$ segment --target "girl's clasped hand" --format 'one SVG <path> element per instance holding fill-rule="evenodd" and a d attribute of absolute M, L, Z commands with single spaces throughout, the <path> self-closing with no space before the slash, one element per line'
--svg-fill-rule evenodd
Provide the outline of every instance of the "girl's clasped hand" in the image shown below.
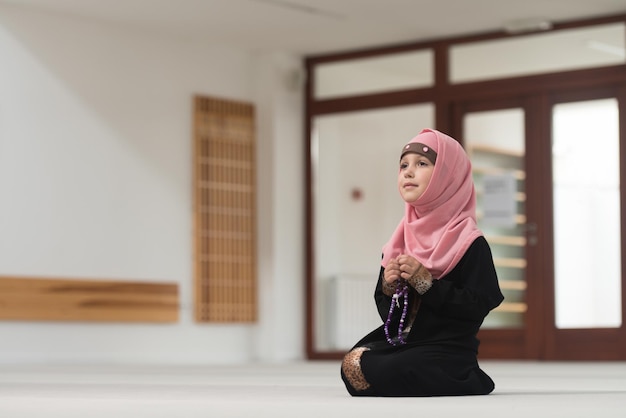
<path fill-rule="evenodd" d="M 408 280 L 415 275 L 422 265 L 417 259 L 409 255 L 402 255 L 390 260 L 387 265 L 384 272 L 384 278 L 387 284 L 391 284 L 400 279 Z"/>

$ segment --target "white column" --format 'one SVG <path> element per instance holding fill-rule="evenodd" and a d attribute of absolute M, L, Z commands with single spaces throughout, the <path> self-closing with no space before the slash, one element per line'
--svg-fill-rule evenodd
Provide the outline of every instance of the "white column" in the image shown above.
<path fill-rule="evenodd" d="M 260 55 L 252 69 L 255 86 L 257 119 L 258 231 L 259 314 L 256 340 L 256 355 L 258 360 L 276 362 L 302 359 L 304 355 L 304 316 L 305 312 L 304 285 L 304 206 L 303 93 L 301 58 L 283 54 L 272 53 Z"/>

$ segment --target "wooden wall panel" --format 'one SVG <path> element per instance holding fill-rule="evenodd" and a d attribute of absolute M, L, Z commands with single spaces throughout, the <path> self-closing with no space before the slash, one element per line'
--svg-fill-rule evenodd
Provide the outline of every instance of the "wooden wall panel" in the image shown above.
<path fill-rule="evenodd" d="M 198 96 L 195 100 L 194 145 L 195 280 L 196 319 L 200 322 L 254 322 L 257 317 L 256 248 L 255 138 L 254 107 L 247 103 Z"/>
<path fill-rule="evenodd" d="M 21 277 L 0 277 L 0 319 L 5 320 L 60 321 L 143 322 L 178 322 L 179 308 L 178 284 L 167 283 L 56 279 Z"/>

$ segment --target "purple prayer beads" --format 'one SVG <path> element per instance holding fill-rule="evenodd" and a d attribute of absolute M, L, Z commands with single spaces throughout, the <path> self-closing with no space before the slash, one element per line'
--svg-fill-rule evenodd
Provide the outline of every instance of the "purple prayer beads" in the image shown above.
<path fill-rule="evenodd" d="M 403 337 L 404 323 L 408 312 L 409 296 L 408 286 L 406 281 L 398 281 L 398 283 L 394 295 L 392 296 L 392 300 L 387 318 L 384 325 L 384 330 L 387 341 L 393 346 L 407 344 Z M 399 309 L 399 300 L 402 296 L 403 300 L 403 309 L 398 328 L 397 340 L 391 339 L 389 331 L 389 327 L 396 305 Z"/>

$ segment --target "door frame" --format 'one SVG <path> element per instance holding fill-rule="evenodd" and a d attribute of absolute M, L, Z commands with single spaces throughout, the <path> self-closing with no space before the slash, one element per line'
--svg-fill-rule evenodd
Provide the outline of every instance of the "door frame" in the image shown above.
<path fill-rule="evenodd" d="M 435 105 L 435 128 L 462 140 L 462 127 L 457 113 L 466 105 L 510 100 L 523 103 L 526 114 L 526 136 L 538 139 L 527 143 L 526 152 L 536 156 L 532 170 L 527 171 L 527 184 L 539 190 L 550 172 L 551 154 L 542 151 L 550 137 L 550 117 L 546 116 L 551 102 L 558 94 L 594 88 L 613 89 L 613 93 L 619 95 L 620 111 L 620 139 L 626 140 L 625 94 L 623 86 L 626 82 L 626 64 L 461 83 L 449 83 L 450 66 L 448 52 L 451 47 L 464 43 L 479 42 L 532 34 L 512 35 L 499 31 L 489 33 L 336 53 L 306 57 L 304 138 L 305 143 L 304 170 L 305 206 L 304 287 L 305 331 L 303 336 L 307 359 L 342 359 L 344 351 L 320 351 L 316 346 L 316 319 L 315 276 L 314 191 L 311 185 L 313 168 L 311 162 L 312 120 L 320 115 L 431 102 Z M 434 84 L 429 86 L 333 98 L 319 99 L 315 97 L 316 67 L 329 63 L 380 56 L 421 49 L 433 50 Z M 541 286 L 542 271 L 534 266 L 553 265 L 553 254 L 533 253 L 531 247 L 528 257 L 534 257 L 536 261 L 527 271 L 529 313 L 525 323 L 533 325 L 529 330 L 482 330 L 479 335 L 483 342 L 480 355 L 484 358 L 528 359 L 557 358 L 563 343 L 569 344 L 569 336 L 551 337 L 550 346 L 545 339 L 550 331 L 545 312 L 547 301 L 553 300 L 553 289 L 546 290 Z M 526 207 L 527 216 L 538 225 L 537 238 L 552 248 L 552 233 L 551 206 L 547 212 L 543 207 L 551 204 L 551 190 L 538 193 L 537 199 L 546 204 Z M 608 23 L 626 22 L 626 14 L 556 23 L 550 31 L 556 31 Z M 609 341 L 618 340 L 618 346 L 625 347 L 626 331 L 617 336 L 607 337 Z M 626 204 L 622 204 L 622 237 L 626 237 L 624 210 Z M 626 186 L 626 178 L 622 164 L 621 183 Z M 626 303 L 626 287 L 622 286 L 622 300 Z M 621 161 L 626 162 L 625 153 L 621 150 Z"/>

